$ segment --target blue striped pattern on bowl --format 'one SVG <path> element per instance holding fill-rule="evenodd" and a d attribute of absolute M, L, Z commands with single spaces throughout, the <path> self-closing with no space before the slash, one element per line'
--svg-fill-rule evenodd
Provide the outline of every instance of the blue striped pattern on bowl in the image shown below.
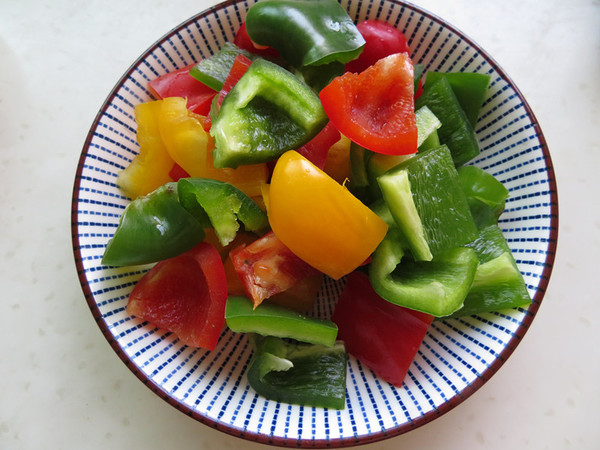
<path fill-rule="evenodd" d="M 102 254 L 128 201 L 115 186 L 117 172 L 126 167 L 139 149 L 135 139 L 134 105 L 151 98 L 146 85 L 151 79 L 211 55 L 227 40 L 232 40 L 252 1 L 225 2 L 188 20 L 157 41 L 128 70 L 109 95 L 92 126 L 82 152 L 75 180 L 72 205 L 72 234 L 75 259 L 85 297 L 99 326 L 116 353 L 148 387 L 175 407 L 198 420 L 230 434 L 266 443 L 295 446 L 344 446 L 378 440 L 406 432 L 433 419 L 457 405 L 489 379 L 508 358 L 531 323 L 543 297 L 551 271 L 556 246 L 558 219 L 557 191 L 549 152 L 535 117 L 519 91 L 492 58 L 467 37 L 437 17 L 410 4 L 397 1 L 342 0 L 355 21 L 376 17 L 399 27 L 408 36 L 414 61 L 422 63 L 430 70 L 482 72 L 491 75 L 491 87 L 476 130 L 483 153 L 473 162 L 489 171 L 506 185 L 511 195 L 500 223 L 535 302 L 526 310 L 516 310 L 458 319 L 434 322 L 419 351 L 402 388 L 396 388 L 377 378 L 369 369 L 351 357 L 348 366 L 346 409 L 338 411 L 296 406 L 269 401 L 256 395 L 247 383 L 245 373 L 252 352 L 245 336 L 224 330 L 217 348 L 212 352 L 185 347 L 173 335 L 127 315 L 125 308 L 129 293 L 145 268 L 111 269 L 101 265 Z M 321 292 L 315 315 L 328 318 L 343 284 L 327 281 Z"/>

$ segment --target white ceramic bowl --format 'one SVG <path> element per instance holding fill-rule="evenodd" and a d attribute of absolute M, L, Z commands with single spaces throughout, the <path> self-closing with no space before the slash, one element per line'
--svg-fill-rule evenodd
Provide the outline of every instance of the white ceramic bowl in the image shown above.
<path fill-rule="evenodd" d="M 555 178 L 546 142 L 530 108 L 512 81 L 482 48 L 445 21 L 411 4 L 390 0 L 341 0 L 355 21 L 377 17 L 401 28 L 409 39 L 413 59 L 431 70 L 480 72 L 491 75 L 490 93 L 484 105 L 476 131 L 482 151 L 475 163 L 501 180 L 511 193 L 500 223 L 534 301 L 528 309 L 434 322 L 422 345 L 402 388 L 396 388 L 381 380 L 353 357 L 348 363 L 346 408 L 340 411 L 283 404 L 261 398 L 248 385 L 245 374 L 252 353 L 245 336 L 225 330 L 216 349 L 211 352 L 185 347 L 175 336 L 127 315 L 125 308 L 130 290 L 143 273 L 141 269 L 110 269 L 101 265 L 102 254 L 128 201 L 115 186 L 116 174 L 125 167 L 139 150 L 135 138 L 134 106 L 151 98 L 146 84 L 153 78 L 211 55 L 227 40 L 232 40 L 252 1 L 227 1 L 189 19 L 161 38 L 137 59 L 112 90 L 92 125 L 83 148 L 75 179 L 72 206 L 72 233 L 74 253 L 82 288 L 94 318 L 113 349 L 138 378 L 167 402 L 201 422 L 230 434 L 265 443 L 293 446 L 334 447 L 361 444 L 400 434 L 429 422 L 456 406 L 483 385 L 509 357 L 530 325 L 540 305 L 551 273 L 557 239 L 558 211 Z M 315 315 L 329 316 L 342 284 L 330 282 L 323 287 Z"/>

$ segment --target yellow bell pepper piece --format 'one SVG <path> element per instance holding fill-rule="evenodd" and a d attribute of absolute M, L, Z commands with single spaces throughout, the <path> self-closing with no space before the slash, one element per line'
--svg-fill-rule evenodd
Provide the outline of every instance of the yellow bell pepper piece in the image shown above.
<path fill-rule="evenodd" d="M 310 265 L 333 278 L 338 279 L 354 270 L 365 262 L 385 236 L 388 228 L 384 221 L 355 197 L 344 187 L 297 152 L 292 150 L 283 154 L 276 164 L 268 191 L 268 216 L 273 232 L 291 251 Z"/>
<path fill-rule="evenodd" d="M 222 169 L 216 169 L 213 164 L 212 151 L 214 147 L 214 143 L 208 132 L 204 129 L 202 117 L 190 112 L 186 107 L 186 99 L 178 97 L 170 97 L 162 100 L 162 104 L 159 124 L 161 136 L 166 147 L 173 160 L 187 172 L 192 177 L 212 178 L 232 184 L 252 198 L 261 194 L 260 186 L 267 181 L 268 169 L 266 164 L 261 164 L 242 166 L 237 169 L 226 168 Z"/>
<path fill-rule="evenodd" d="M 137 138 L 140 148 L 139 152 L 128 166 L 118 174 L 117 184 L 123 193 L 132 199 L 149 193 L 171 180 L 169 173 L 174 163 L 163 142 L 160 134 L 158 120 L 161 110 L 161 101 L 152 101 L 137 105 L 134 110 L 135 118 L 137 125 Z"/>
<path fill-rule="evenodd" d="M 162 140 L 172 159 L 192 177 L 204 177 L 206 165 L 206 156 L 209 143 L 209 137 L 198 118 L 192 116 L 186 106 L 186 99 L 178 97 L 170 97 L 162 100 L 158 124 Z"/>

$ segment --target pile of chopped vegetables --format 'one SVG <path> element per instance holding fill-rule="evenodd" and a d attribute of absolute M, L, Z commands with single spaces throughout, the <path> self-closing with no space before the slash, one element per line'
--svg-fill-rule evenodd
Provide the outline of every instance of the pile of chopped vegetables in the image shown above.
<path fill-rule="evenodd" d="M 480 152 L 474 128 L 489 85 L 489 76 L 475 73 L 443 73 L 428 71 L 411 60 L 409 45 L 401 31 L 381 21 L 368 20 L 355 24 L 336 0 L 262 0 L 251 7 L 235 38 L 211 57 L 151 81 L 148 87 L 156 100 L 135 106 L 139 153 L 117 178 L 118 187 L 131 199 L 104 254 L 103 263 L 108 266 L 154 264 L 131 291 L 127 312 L 176 334 L 185 345 L 214 350 L 224 327 L 249 335 L 255 352 L 247 374 L 252 389 L 272 400 L 320 407 L 344 409 L 347 357 L 353 355 L 387 382 L 400 387 L 432 320 L 527 306 L 531 302 L 522 276 L 498 225 L 509 192 L 496 178 L 469 163 Z M 314 318 L 310 313 L 325 276 L 346 283 L 330 320 Z"/>

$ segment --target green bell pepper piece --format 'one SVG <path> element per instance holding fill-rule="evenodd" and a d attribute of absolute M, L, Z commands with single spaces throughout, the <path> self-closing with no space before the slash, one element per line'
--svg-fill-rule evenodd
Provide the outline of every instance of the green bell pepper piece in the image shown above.
<path fill-rule="evenodd" d="M 312 88 L 315 92 L 319 92 L 335 78 L 342 75 L 345 71 L 345 65 L 339 62 L 332 62 L 319 66 L 305 66 L 297 70 L 292 71 L 297 75 L 302 78 L 306 84 Z"/>
<path fill-rule="evenodd" d="M 453 248 L 437 255 L 430 261 L 415 261 L 410 258 L 405 258 L 404 246 L 402 237 L 398 238 L 395 234 L 396 230 L 392 227 L 372 256 L 372 260 L 369 266 L 369 276 L 372 286 L 379 295 L 386 300 L 397 305 L 427 313 L 437 317 L 447 316 L 461 308 L 474 279 L 478 261 L 476 253 L 472 248 L 464 247 Z"/>
<path fill-rule="evenodd" d="M 263 303 L 254 309 L 252 300 L 245 297 L 233 296 L 228 298 L 226 306 L 225 315 L 227 325 L 233 332 L 248 332 L 283 338 L 288 338 L 307 343 L 324 345 L 329 347 L 335 344 L 338 330 L 336 324 L 328 320 L 307 317 L 287 308 L 273 304 Z"/>
<path fill-rule="evenodd" d="M 349 188 L 353 195 L 360 199 L 364 203 L 369 202 L 371 197 L 370 188 L 370 182 L 367 170 L 370 158 L 376 154 L 354 142 L 351 142 L 349 151 L 350 173 Z"/>
<path fill-rule="evenodd" d="M 371 210 L 381 218 L 388 226 L 388 233 L 392 228 L 399 229 L 399 228 L 387 204 L 382 197 L 376 200 L 369 206 Z"/>
<path fill-rule="evenodd" d="M 338 409 L 345 409 L 346 376 L 348 357 L 342 342 L 338 341 L 333 347 L 293 342 L 270 336 L 265 337 L 257 336 L 252 336 L 252 342 L 255 352 L 247 373 L 248 381 L 251 387 L 260 395 L 268 399 L 276 401 L 309 406 Z"/>
<path fill-rule="evenodd" d="M 437 130 L 435 130 L 423 141 L 419 148 L 419 151 L 422 151 L 437 147 L 441 145 L 439 137 Z"/>
<path fill-rule="evenodd" d="M 376 199 L 381 197 L 381 191 L 377 182 L 377 178 L 389 170 L 414 156 L 414 154 L 402 155 L 392 155 L 370 152 L 369 158 L 365 158 L 366 171 L 368 178 L 368 183 L 372 198 Z M 436 130 L 441 126 L 441 122 L 435 116 L 428 107 L 423 107 L 415 112 L 418 135 L 417 145 L 419 151 L 423 151 L 429 148 L 439 146 L 439 141 Z M 430 145 L 427 148 L 425 144 Z"/>
<path fill-rule="evenodd" d="M 499 217 L 504 210 L 506 200 L 510 194 L 507 188 L 492 175 L 480 168 L 475 166 L 464 166 L 457 169 L 460 184 L 467 198 L 472 215 L 478 228 L 481 229 L 489 225 L 497 224 Z"/>
<path fill-rule="evenodd" d="M 178 200 L 177 183 L 167 183 L 149 194 L 135 199 L 125 208 L 113 237 L 108 243 L 102 260 L 103 264 L 111 266 L 122 266 L 146 264 L 155 262 L 179 255 L 192 248 L 203 240 L 205 235 L 204 229 L 211 224 L 207 221 L 199 221 L 180 205 Z"/>
<path fill-rule="evenodd" d="M 415 112 L 416 122 L 418 134 L 417 146 L 419 150 L 423 150 L 422 147 L 423 143 L 433 134 L 437 132 L 437 131 L 442 125 L 440 121 L 427 106 L 423 106 Z"/>
<path fill-rule="evenodd" d="M 428 71 L 426 75 L 426 82 L 432 84 L 442 78 L 446 78 L 450 85 L 469 121 L 472 127 L 475 128 L 479 114 L 487 93 L 490 81 L 490 76 L 486 74 L 467 72 L 452 72 L 448 73 Z"/>
<path fill-rule="evenodd" d="M 247 32 L 252 41 L 258 44 L 275 48 L 284 59 L 296 67 L 327 64 L 333 62 L 346 63 L 357 58 L 363 50 L 365 40 L 344 8 L 335 0 L 262 0 L 250 7 L 246 19 Z"/>
<path fill-rule="evenodd" d="M 258 59 L 253 62 L 245 73 L 225 98 L 216 117 L 212 117 L 211 135 L 215 138 L 215 148 L 213 152 L 214 165 L 218 168 L 229 167 L 235 168 L 239 165 L 261 163 L 275 159 L 287 150 L 299 148 L 320 132 L 328 120 L 318 97 L 305 83 L 283 68 L 269 61 Z"/>
<path fill-rule="evenodd" d="M 466 198 L 459 183 L 457 173 L 448 148 L 443 145 L 436 148 L 420 152 L 406 161 L 396 166 L 377 179 L 384 198 L 396 222 L 405 236 L 414 259 L 418 261 L 429 261 L 434 256 L 447 250 L 465 245 L 477 237 L 477 229 L 470 212 Z"/>
<path fill-rule="evenodd" d="M 491 225 L 481 230 L 477 239 L 468 245 L 476 251 L 479 262 L 471 288 L 465 299 L 463 307 L 449 317 L 458 317 L 508 309 L 519 307 L 526 307 L 532 302 L 522 275 L 517 266 L 513 256 L 500 229 L 497 225 Z"/>
<path fill-rule="evenodd" d="M 228 244 L 235 238 L 241 222 L 246 230 L 259 234 L 268 228 L 268 221 L 266 213 L 249 197 L 245 193 L 228 183 L 213 179 L 197 178 L 182 178 L 177 183 L 177 188 L 179 195 L 179 201 L 184 208 L 201 222 L 211 224 L 220 242 L 224 246 Z"/>
<path fill-rule="evenodd" d="M 222 89 L 225 81 L 230 72 L 236 57 L 241 54 L 252 60 L 256 58 L 256 56 L 230 42 L 226 42 L 217 53 L 208 58 L 202 60 L 197 64 L 191 68 L 189 74 L 205 85 L 218 92 Z"/>
<path fill-rule="evenodd" d="M 415 102 L 416 110 L 426 105 L 440 121 L 442 126 L 437 130 L 441 144 L 449 146 L 455 165 L 458 167 L 470 161 L 480 153 L 479 145 L 474 130 L 451 87 L 447 78 L 443 77 L 432 84 L 426 82 L 423 93 Z"/>

